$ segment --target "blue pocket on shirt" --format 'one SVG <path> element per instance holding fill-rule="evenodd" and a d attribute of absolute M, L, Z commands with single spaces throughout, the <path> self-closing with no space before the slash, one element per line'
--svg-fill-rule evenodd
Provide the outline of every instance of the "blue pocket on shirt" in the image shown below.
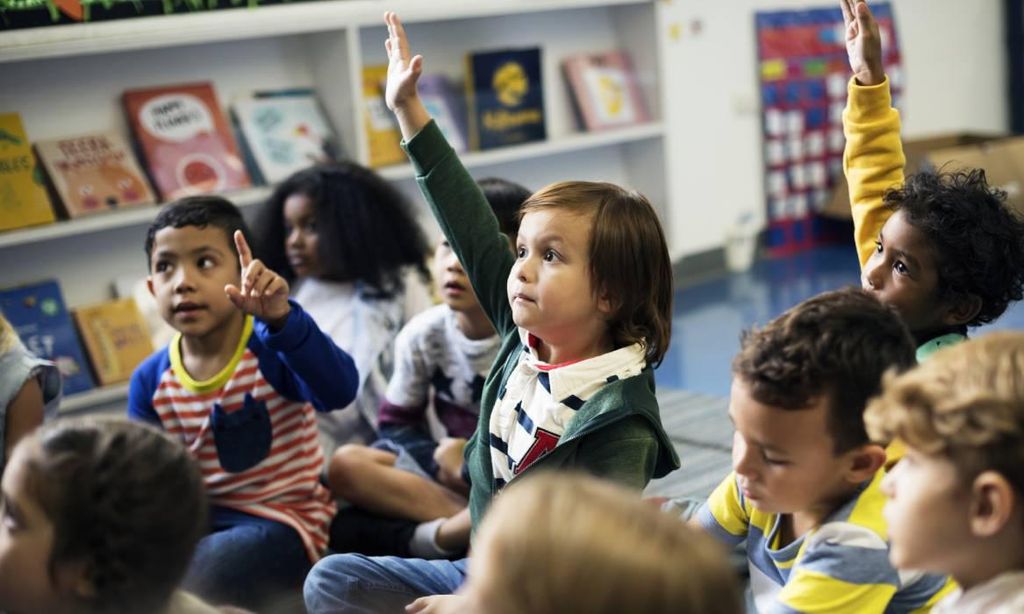
<path fill-rule="evenodd" d="M 269 455 L 272 439 L 272 428 L 268 411 L 265 402 L 255 400 L 250 394 L 246 393 L 242 409 L 227 413 L 219 403 L 214 404 L 211 416 L 211 425 L 219 461 L 222 468 L 230 473 L 240 473 L 257 465 Z"/>

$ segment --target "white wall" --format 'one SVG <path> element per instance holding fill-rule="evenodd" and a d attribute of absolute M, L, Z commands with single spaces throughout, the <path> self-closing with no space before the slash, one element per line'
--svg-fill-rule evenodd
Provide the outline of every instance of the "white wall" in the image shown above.
<path fill-rule="evenodd" d="M 673 206 L 668 222 L 678 256 L 721 246 L 725 230 L 742 212 L 751 211 L 763 221 L 762 157 L 754 24 L 754 13 L 759 10 L 829 7 L 839 0 L 667 0 L 662 5 L 663 97 L 670 136 L 668 152 Z M 904 122 L 905 135 L 913 137 L 947 131 L 969 130 L 1000 132 L 1008 127 L 1001 0 L 892 0 L 905 73 Z"/>

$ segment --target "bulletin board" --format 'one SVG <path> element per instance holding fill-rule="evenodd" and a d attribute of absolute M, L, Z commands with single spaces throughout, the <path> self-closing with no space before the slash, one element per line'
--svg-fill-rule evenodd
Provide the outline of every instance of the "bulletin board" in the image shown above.
<path fill-rule="evenodd" d="M 842 128 L 842 112 L 846 103 L 847 84 L 851 73 L 845 45 L 845 34 L 841 9 L 836 8 L 761 12 L 755 15 L 762 113 L 767 221 L 765 245 L 769 255 L 785 255 L 823 244 L 852 240 L 848 224 L 822 217 L 818 214 L 828 202 L 835 180 L 842 175 L 842 158 L 845 141 Z M 890 3 L 871 3 L 871 9 L 879 25 L 883 46 L 883 63 L 892 88 L 894 105 L 899 107 L 904 81 L 893 15 Z"/>

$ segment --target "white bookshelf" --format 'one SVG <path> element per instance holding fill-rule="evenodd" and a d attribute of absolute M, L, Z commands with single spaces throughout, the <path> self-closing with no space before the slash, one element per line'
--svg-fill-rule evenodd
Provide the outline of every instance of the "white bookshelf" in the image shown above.
<path fill-rule="evenodd" d="M 665 160 L 667 134 L 660 82 L 667 70 L 660 58 L 664 51 L 663 6 L 654 0 L 324 0 L 271 6 L 7 31 L 0 36 L 0 112 L 19 112 L 31 141 L 51 139 L 98 131 L 129 132 L 119 98 L 124 90 L 169 84 L 210 81 L 223 108 L 254 89 L 315 88 L 347 156 L 364 163 L 370 158 L 363 128 L 362 67 L 385 62 L 383 12 L 395 9 L 407 24 L 414 50 L 425 55 L 425 70 L 461 79 L 467 52 L 506 47 L 541 46 L 547 140 L 461 155 L 474 176 L 501 176 L 535 189 L 563 179 L 607 180 L 642 190 L 666 217 L 673 191 Z M 145 275 L 144 232 L 160 209 L 146 207 L 0 233 L 0 288 L 56 277 L 71 308 L 110 298 L 113 279 Z M 561 59 L 572 53 L 604 51 L 622 47 L 632 55 L 652 120 L 648 124 L 601 132 L 579 132 L 560 70 Z M 430 234 L 436 229 L 415 185 L 411 165 L 401 164 L 377 169 L 420 206 L 419 213 Z M 69 412 L 124 403 L 127 386 L 115 386 L 64 399 Z M 267 186 L 226 194 L 251 220 L 271 191 Z"/>

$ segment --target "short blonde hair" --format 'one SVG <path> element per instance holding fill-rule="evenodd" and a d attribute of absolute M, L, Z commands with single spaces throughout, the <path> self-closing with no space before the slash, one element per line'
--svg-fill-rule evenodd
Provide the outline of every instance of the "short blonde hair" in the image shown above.
<path fill-rule="evenodd" d="M 962 480 L 970 481 L 983 471 L 994 470 L 1005 476 L 1020 493 L 1024 494 L 1024 332 L 996 332 L 940 351 L 923 364 L 902 375 L 889 374 L 885 377 L 882 394 L 871 402 L 865 414 L 865 421 L 870 436 L 877 441 L 886 442 L 898 437 L 909 446 L 926 454 L 947 458 L 956 466 Z"/>
<path fill-rule="evenodd" d="M 471 560 L 470 581 L 481 608 L 490 614 L 552 614 L 571 611 L 575 614 L 618 614 L 622 612 L 732 614 L 741 612 L 736 579 L 718 542 L 637 498 L 637 493 L 583 475 L 542 473 L 513 483 L 499 496 L 483 521 Z"/>
<path fill-rule="evenodd" d="M 13 347 L 19 343 L 17 334 L 13 327 L 1 312 L 0 314 L 0 356 L 5 354 Z"/>

